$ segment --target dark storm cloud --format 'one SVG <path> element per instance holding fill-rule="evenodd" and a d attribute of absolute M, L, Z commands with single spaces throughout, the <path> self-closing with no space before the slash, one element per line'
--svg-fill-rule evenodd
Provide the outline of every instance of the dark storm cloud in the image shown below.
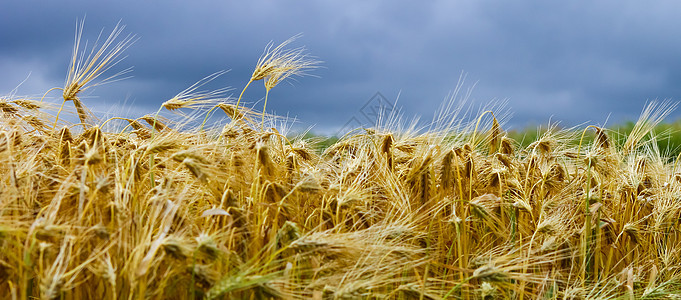
<path fill-rule="evenodd" d="M 120 20 L 140 39 L 126 52 L 128 56 L 119 67 L 134 66 L 133 78 L 95 89 L 92 100 L 101 111 L 117 103 L 127 103 L 132 114 L 153 111 L 160 103 L 208 74 L 231 68 L 210 87 L 232 86 L 236 95 L 246 82 L 264 46 L 271 40 L 279 42 L 300 32 L 305 35 L 293 45 L 305 45 L 311 53 L 324 61 L 324 68 L 312 72 L 320 78 L 305 77 L 273 89 L 268 107 L 282 115 L 296 116 L 307 125 L 316 124 L 319 130 L 333 131 L 353 116 L 375 92 L 380 91 L 392 102 L 401 91 L 399 104 L 406 116 L 421 115 L 427 120 L 456 85 L 462 71 L 467 72 L 467 87 L 477 82 L 471 101 L 476 107 L 494 99 L 507 99 L 509 110 L 515 115 L 510 124 L 543 123 L 551 118 L 569 125 L 590 121 L 602 124 L 610 114 L 610 123 L 636 117 L 647 99 L 681 99 L 681 21 L 675 14 L 681 7 L 673 1 L 646 3 L 633 1 L 563 2 L 516 1 L 512 2 L 460 1 L 410 2 L 406 1 L 350 2 L 255 1 L 243 2 L 175 1 L 52 1 L 5 1 L 0 6 L 0 93 L 5 95 L 32 71 L 30 79 L 20 87 L 19 94 L 39 94 L 48 88 L 63 84 L 69 59 L 76 19 L 87 15 L 84 37 L 93 42 L 102 27 L 105 34 Z M 263 98 L 263 88 L 258 82 L 245 95 L 250 104 Z"/>

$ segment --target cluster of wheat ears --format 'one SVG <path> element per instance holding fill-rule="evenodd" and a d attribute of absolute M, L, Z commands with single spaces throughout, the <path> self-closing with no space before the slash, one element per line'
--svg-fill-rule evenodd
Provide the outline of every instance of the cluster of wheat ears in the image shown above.
<path fill-rule="evenodd" d="M 121 36 L 122 27 L 117 27 L 105 42 L 95 44 L 89 52 L 79 46 L 82 24 L 77 31 L 71 66 L 63 89 L 61 109 L 38 98 L 7 96 L 0 101 L 0 299 L 14 299 L 336 299 L 681 299 L 681 223 L 681 174 L 676 172 L 676 159 L 666 157 L 656 146 L 651 130 L 674 106 L 666 104 L 648 105 L 631 134 L 620 136 L 603 128 L 588 126 L 583 131 L 551 129 L 526 148 L 506 136 L 494 114 L 487 111 L 468 124 L 452 113 L 441 114 L 439 125 L 428 131 L 388 130 L 387 126 L 357 131 L 322 151 L 314 150 L 312 140 L 286 137 L 273 128 L 264 128 L 266 113 L 239 107 L 242 95 L 235 101 L 221 97 L 225 90 L 202 92 L 197 89 L 222 73 L 210 75 L 164 103 L 158 112 L 135 119 L 115 117 L 102 122 L 89 112 L 78 96 L 84 90 L 119 77 L 102 77 L 135 38 Z M 286 49 L 288 41 L 276 47 L 268 46 L 246 86 L 261 80 L 267 92 L 288 76 L 304 74 L 318 64 L 301 49 Z M 58 118 L 70 100 L 81 123 L 72 124 Z M 218 108 L 226 113 L 223 121 L 206 123 Z M 595 137 L 586 143 L 582 131 Z M 176 112 L 176 118 L 159 116 Z"/>

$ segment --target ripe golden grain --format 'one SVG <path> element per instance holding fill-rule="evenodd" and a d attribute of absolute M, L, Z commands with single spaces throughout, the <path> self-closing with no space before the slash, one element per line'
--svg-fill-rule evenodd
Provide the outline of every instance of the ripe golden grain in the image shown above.
<path fill-rule="evenodd" d="M 625 138 L 613 138 L 607 129 L 590 126 L 595 132 L 594 140 L 574 138 L 580 134 L 554 128 L 526 147 L 506 135 L 495 117 L 486 139 L 475 141 L 466 126 L 421 133 L 372 128 L 347 136 L 320 153 L 311 139 L 289 137 L 258 126 L 252 119 L 263 113 L 244 109 L 216 97 L 221 92 L 199 92 L 197 88 L 220 75 L 211 75 L 164 103 L 156 114 L 135 118 L 109 118 L 127 121 L 137 136 L 92 123 L 59 128 L 43 125 L 52 121 L 49 105 L 21 99 L 0 101 L 0 243 L 0 298 L 129 299 L 164 298 L 250 299 L 271 298 L 293 299 L 328 298 L 407 299 L 569 299 L 573 297 L 600 299 L 644 298 L 657 299 L 680 294 L 681 235 L 678 229 L 680 176 L 674 162 L 657 149 L 651 125 L 668 112 L 670 105 L 647 107 L 634 132 Z M 83 69 L 93 61 L 78 54 L 62 96 L 73 103 L 81 120 L 90 115 L 79 93 L 98 82 L 79 75 L 92 76 L 94 70 Z M 200 109 L 204 106 L 221 109 L 234 119 L 224 125 L 194 126 L 196 113 L 161 116 L 162 109 Z M 266 80 L 266 88 L 274 87 L 285 70 L 266 54 L 250 80 Z"/>

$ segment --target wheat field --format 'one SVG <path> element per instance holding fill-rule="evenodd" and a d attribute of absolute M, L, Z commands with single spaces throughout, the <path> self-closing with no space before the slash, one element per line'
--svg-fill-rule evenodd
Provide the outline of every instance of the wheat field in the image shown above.
<path fill-rule="evenodd" d="M 437 125 L 426 131 L 397 130 L 387 125 L 357 130 L 320 152 L 312 139 L 292 138 L 267 125 L 278 118 L 264 113 L 270 90 L 288 77 L 306 75 L 320 64 L 302 48 L 289 48 L 290 40 L 276 46 L 268 45 L 238 99 L 221 97 L 226 90 L 200 91 L 202 86 L 223 73 L 212 74 L 163 103 L 159 110 L 134 119 L 119 117 L 100 120 L 78 96 L 86 89 L 115 80 L 125 73 L 108 74 L 135 38 L 123 35 L 120 26 L 102 43 L 88 51 L 79 43 L 83 29 L 80 24 L 65 85 L 45 92 L 45 96 L 61 91 L 61 107 L 41 98 L 6 96 L 0 101 L 0 299 L 586 299 L 681 299 L 681 222 L 681 174 L 676 157 L 669 157 L 656 146 L 653 129 L 675 106 L 668 103 L 650 103 L 627 136 L 596 126 L 567 130 L 549 129 L 526 147 L 508 136 L 493 111 L 485 111 L 466 123 L 453 112 L 441 114 Z M 241 106 L 243 93 L 253 83 L 263 83 L 267 94 L 262 111 Z M 208 115 L 222 113 L 225 119 L 215 122 Z M 71 113 L 79 119 L 69 123 L 63 117 Z"/>

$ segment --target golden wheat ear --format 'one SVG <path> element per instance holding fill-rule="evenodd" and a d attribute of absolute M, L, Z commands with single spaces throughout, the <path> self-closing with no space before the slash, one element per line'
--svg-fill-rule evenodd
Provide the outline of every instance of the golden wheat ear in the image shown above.
<path fill-rule="evenodd" d="M 264 83 L 266 90 L 266 95 L 262 113 L 261 128 L 263 130 L 267 103 L 270 90 L 289 77 L 294 75 L 299 76 L 307 75 L 306 71 L 317 68 L 320 62 L 306 54 L 304 46 L 296 49 L 282 51 L 279 55 L 273 55 L 269 64 L 268 71 L 259 76 L 265 75 L 266 79 Z M 278 47 L 277 48 L 281 47 L 290 41 L 292 41 L 299 36 L 294 36 Z M 255 71 L 259 71 L 257 67 Z"/>
<path fill-rule="evenodd" d="M 628 135 L 623 147 L 623 154 L 626 155 L 634 151 L 639 146 L 639 142 L 669 115 L 673 112 L 677 105 L 676 103 L 666 102 L 659 103 L 654 101 L 646 105 L 630 134 Z"/>
<path fill-rule="evenodd" d="M 120 38 L 125 26 L 118 23 L 104 42 L 100 44 L 99 37 L 88 52 L 87 45 L 81 47 L 84 20 L 77 22 L 76 29 L 75 40 L 70 65 L 62 95 L 63 99 L 62 105 L 57 114 L 54 128 L 56 128 L 60 113 L 63 109 L 65 102 L 69 101 L 73 101 L 77 111 L 81 123 L 90 124 L 92 120 L 92 115 L 86 108 L 78 96 L 82 92 L 92 87 L 124 79 L 123 75 L 129 73 L 133 69 L 129 68 L 105 78 L 101 78 L 104 73 L 124 59 L 121 53 L 136 41 L 136 36 L 130 34 L 122 38 Z"/>
<path fill-rule="evenodd" d="M 210 91 L 200 90 L 200 88 L 216 79 L 228 71 L 218 71 L 203 78 L 189 87 L 163 103 L 162 107 L 170 111 L 186 108 L 192 109 L 199 108 L 213 103 L 227 92 L 231 90 L 230 88 L 222 88 Z"/>
<path fill-rule="evenodd" d="M 298 34 L 290 38 L 273 48 L 273 43 L 271 42 L 266 46 L 264 51 L 258 61 L 250 79 L 243 89 L 239 97 L 235 106 L 235 114 L 231 117 L 236 119 L 239 105 L 245 91 L 252 82 L 261 80 L 265 80 L 266 96 L 262 114 L 261 129 L 264 125 L 265 111 L 270 90 L 287 78 L 293 75 L 300 76 L 306 75 L 308 70 L 317 68 L 320 62 L 305 53 L 306 49 L 302 47 L 291 49 L 284 48 L 302 35 Z"/>

